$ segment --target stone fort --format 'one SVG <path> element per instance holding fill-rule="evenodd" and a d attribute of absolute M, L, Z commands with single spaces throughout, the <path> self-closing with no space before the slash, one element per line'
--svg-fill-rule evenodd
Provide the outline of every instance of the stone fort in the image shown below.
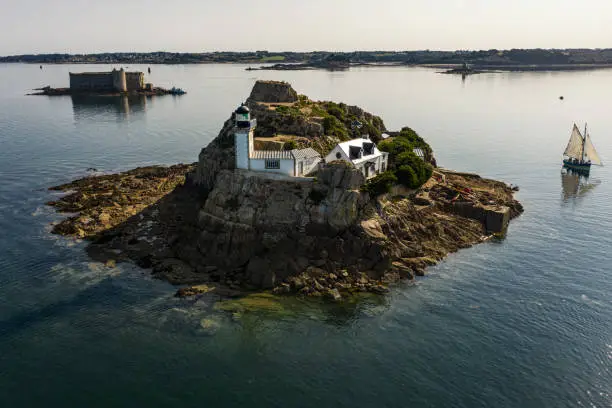
<path fill-rule="evenodd" d="M 70 73 L 70 89 L 77 91 L 96 91 L 125 92 L 145 90 L 144 72 L 126 72 L 123 68 L 119 70 L 114 69 L 109 72 L 96 72 Z"/>

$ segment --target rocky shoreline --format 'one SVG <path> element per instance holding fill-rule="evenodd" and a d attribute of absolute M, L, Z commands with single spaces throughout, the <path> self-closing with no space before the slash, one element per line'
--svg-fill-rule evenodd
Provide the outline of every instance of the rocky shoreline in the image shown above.
<path fill-rule="evenodd" d="M 320 169 L 316 178 L 294 178 L 234 169 L 233 124 L 228 120 L 217 137 L 200 154 L 198 164 L 140 168 L 117 174 L 87 177 L 52 189 L 68 194 L 48 204 L 72 216 L 52 227 L 55 233 L 88 240 L 87 252 L 94 260 L 110 264 L 131 261 L 151 270 L 154 277 L 182 286 L 176 294 L 182 298 L 212 292 L 224 297 L 239 297 L 254 291 L 270 290 L 274 293 L 328 298 L 337 301 L 357 292 L 386 293 L 390 284 L 424 275 L 427 266 L 435 264 L 450 253 L 483 241 L 495 234 L 504 234 L 510 219 L 524 211 L 513 196 L 514 189 L 502 182 L 437 168 L 430 179 L 416 190 L 397 185 L 388 193 L 375 196 L 363 189 L 365 180 L 361 172 L 345 162 L 331 162 Z M 332 140 L 316 115 L 325 115 L 324 107 L 336 113 L 340 108 L 349 113 L 346 122 L 358 119 L 374 132 L 385 128 L 381 119 L 356 107 L 308 101 L 283 82 L 257 83 L 247 103 L 263 129 L 290 130 L 304 143 L 323 150 Z M 344 123 L 334 121 L 336 128 Z"/>
<path fill-rule="evenodd" d="M 369 255 L 375 262 L 360 271 L 358 267 L 343 265 L 339 258 L 356 255 L 347 253 L 330 253 L 323 249 L 312 259 L 302 257 L 294 268 L 302 271 L 277 282 L 255 284 L 242 269 L 225 270 L 213 265 L 193 265 L 183 259 L 195 258 L 186 246 L 181 246 L 179 235 L 187 233 L 190 237 L 189 225 L 196 222 L 200 208 L 200 191 L 184 182 L 196 165 L 178 165 L 170 167 L 144 167 L 117 174 L 87 177 L 52 189 L 69 193 L 57 200 L 48 203 L 59 211 L 74 214 L 53 227 L 53 233 L 89 240 L 87 252 L 95 260 L 111 265 L 117 262 L 132 261 L 145 268 L 151 268 L 153 276 L 176 285 L 188 285 L 176 291 L 179 297 L 192 296 L 210 292 L 229 297 L 240 296 L 263 288 L 272 289 L 275 294 L 295 294 L 340 300 L 346 294 L 357 292 L 387 293 L 389 284 L 423 275 L 427 267 L 436 263 L 451 253 L 484 241 L 489 237 L 482 222 L 459 215 L 448 206 L 457 190 L 472 190 L 471 205 L 509 205 L 511 218 L 518 216 L 523 209 L 512 197 L 513 190 L 505 184 L 471 175 L 439 170 L 435 173 L 446 181 L 432 179 L 426 186 L 407 197 L 388 197 L 378 200 L 379 209 L 372 207 L 370 217 L 358 224 L 364 234 L 346 235 L 338 240 L 321 237 L 326 243 L 350 240 L 365 240 L 384 243 Z M 408 249 L 410 257 L 380 257 L 380 251 L 394 252 L 400 246 Z M 227 171 L 225 177 L 235 177 Z"/>

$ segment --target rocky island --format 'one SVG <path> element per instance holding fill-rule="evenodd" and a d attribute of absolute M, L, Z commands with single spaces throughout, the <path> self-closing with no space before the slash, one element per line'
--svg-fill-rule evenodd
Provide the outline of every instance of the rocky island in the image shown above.
<path fill-rule="evenodd" d="M 112 265 L 116 262 L 133 261 L 145 268 L 151 268 L 153 276 L 182 286 L 176 295 L 189 296 L 212 291 L 224 296 L 238 296 L 265 289 L 278 293 L 324 296 L 338 301 L 352 292 L 387 292 L 389 284 L 424 274 L 426 268 L 455 251 L 483 241 L 495 234 L 504 234 L 510 219 L 522 213 L 522 207 L 513 197 L 514 188 L 500 182 L 436 167 L 432 148 L 409 127 L 396 132 L 388 132 L 381 118 L 356 107 L 340 103 L 312 101 L 284 82 L 258 81 L 245 105 L 239 107 L 224 124 L 218 136 L 199 153 L 198 163 L 165 167 L 145 167 L 118 174 L 87 177 L 52 189 L 69 192 L 49 204 L 71 216 L 54 226 L 53 233 L 89 239 L 87 251 L 93 259 Z"/>
<path fill-rule="evenodd" d="M 69 73 L 70 81 L 70 87 L 53 88 L 49 86 L 34 89 L 36 92 L 30 95 L 39 95 L 54 96 L 73 95 L 77 96 L 88 95 L 116 96 L 125 95 L 141 95 L 145 96 L 164 95 L 170 94 L 181 95 L 187 92 L 179 88 L 166 89 L 154 86 L 150 83 L 145 83 L 145 76 L 143 72 L 129 72 L 122 69 L 105 72 L 93 72 Z"/>

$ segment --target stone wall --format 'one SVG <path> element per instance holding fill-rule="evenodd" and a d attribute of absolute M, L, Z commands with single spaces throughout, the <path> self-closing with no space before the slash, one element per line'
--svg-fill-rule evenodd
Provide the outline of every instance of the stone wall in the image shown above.
<path fill-rule="evenodd" d="M 69 73 L 70 81 L 70 86 L 71 90 L 84 91 L 92 90 L 103 91 L 113 91 L 113 79 L 112 72 L 92 72 L 90 73 Z"/>
<path fill-rule="evenodd" d="M 145 85 L 144 78 L 144 72 L 125 72 L 126 79 L 126 83 L 127 91 L 136 91 L 144 89 Z"/>
<path fill-rule="evenodd" d="M 454 202 L 444 206 L 444 210 L 458 215 L 464 217 L 478 221 L 483 225 L 487 233 L 504 233 L 507 229 L 510 219 L 510 208 L 506 206 L 488 206 L 478 205 L 471 202 Z"/>
<path fill-rule="evenodd" d="M 138 91 L 144 89 L 144 73 L 140 72 L 126 72 L 122 69 L 108 72 L 98 72 L 70 73 L 70 88 L 73 90 L 89 91 L 93 90 L 98 91 L 115 91 L 119 92 L 134 91 Z"/>

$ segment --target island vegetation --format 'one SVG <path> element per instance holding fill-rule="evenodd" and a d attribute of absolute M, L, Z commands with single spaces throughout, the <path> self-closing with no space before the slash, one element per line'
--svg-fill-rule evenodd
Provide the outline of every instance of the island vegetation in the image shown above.
<path fill-rule="evenodd" d="M 275 52 L 269 51 L 231 52 L 176 53 L 163 51 L 146 53 L 122 52 L 87 54 L 26 54 L 0 57 L 0 63 L 73 64 L 180 64 L 225 63 L 260 64 L 262 69 L 343 69 L 358 65 L 415 65 L 456 67 L 467 62 L 475 68 L 514 70 L 560 69 L 582 69 L 604 67 L 612 65 L 612 49 L 548 49 L 472 50 L 440 51 L 436 50 L 331 52 L 327 51 L 305 52 Z"/>

